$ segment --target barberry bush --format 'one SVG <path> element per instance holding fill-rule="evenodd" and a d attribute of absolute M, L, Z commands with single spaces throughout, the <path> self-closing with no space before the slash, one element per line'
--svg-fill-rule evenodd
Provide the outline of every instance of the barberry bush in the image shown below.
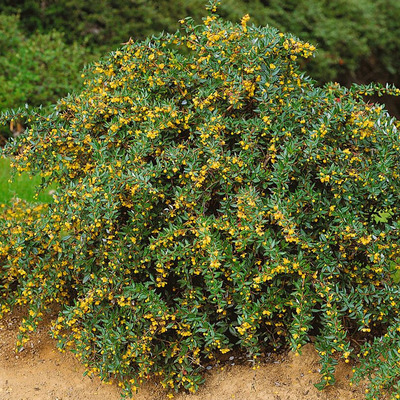
<path fill-rule="evenodd" d="M 19 204 L 3 208 L 0 223 L 0 280 L 1 312 L 5 314 L 18 304 L 28 311 L 21 325 L 18 345 L 22 347 L 45 313 L 55 304 L 60 312 L 51 329 L 61 348 L 74 351 L 90 372 L 107 381 L 117 381 L 127 396 L 148 377 L 157 377 L 170 392 L 180 389 L 197 390 L 206 362 L 235 349 L 258 361 L 266 350 L 290 348 L 295 352 L 312 339 L 321 358 L 321 388 L 334 383 L 334 369 L 340 359 L 357 363 L 354 381 L 368 376 L 371 384 L 366 398 L 373 399 L 388 390 L 394 398 L 399 396 L 400 294 L 398 283 L 400 226 L 399 123 L 378 104 L 367 103 L 363 96 L 370 94 L 400 93 L 395 87 L 377 85 L 344 87 L 332 83 L 320 88 L 298 68 L 298 60 L 312 56 L 315 47 L 273 28 L 249 26 L 247 14 L 238 25 L 219 19 L 212 6 L 202 25 L 195 25 L 190 18 L 182 20 L 179 32 L 128 43 L 85 71 L 85 89 L 60 101 L 52 114 L 30 113 L 28 130 L 5 150 L 15 158 L 16 171 L 42 175 L 42 188 L 54 181 L 59 185 L 52 204 L 40 208 Z M 14 110 L 3 115 L 3 121 L 21 116 Z"/>

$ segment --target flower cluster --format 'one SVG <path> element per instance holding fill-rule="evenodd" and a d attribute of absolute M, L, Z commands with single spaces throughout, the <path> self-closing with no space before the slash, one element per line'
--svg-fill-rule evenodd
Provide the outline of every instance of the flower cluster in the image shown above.
<path fill-rule="evenodd" d="M 49 306 L 58 302 L 61 311 L 51 330 L 61 349 L 72 349 L 90 371 L 107 381 L 117 381 L 127 395 L 149 377 L 156 376 L 169 391 L 183 388 L 194 392 L 203 379 L 201 374 L 208 360 L 237 348 L 258 360 L 266 349 L 289 346 L 296 352 L 313 337 L 322 362 L 322 387 L 334 383 L 334 366 L 339 359 L 365 358 L 361 370 L 368 374 L 373 369 L 371 400 L 384 387 L 400 393 L 395 384 L 400 368 L 391 355 L 393 342 L 399 342 L 400 291 L 397 284 L 400 228 L 399 125 L 380 105 L 364 103 L 363 95 L 372 91 L 399 93 L 395 88 L 375 86 L 344 88 L 335 83 L 320 89 L 298 69 L 297 59 L 311 57 L 315 47 L 269 27 L 257 28 L 248 24 L 248 15 L 238 24 L 227 23 L 211 13 L 200 26 L 185 18 L 178 33 L 130 43 L 84 71 L 85 87 L 82 93 L 62 99 L 52 115 L 31 114 L 29 130 L 7 151 L 15 156 L 16 169 L 42 174 L 43 184 L 58 182 L 54 203 L 46 207 L 4 210 L 6 217 L 0 220 L 0 270 L 2 313 L 16 304 L 24 304 L 29 313 L 21 328 L 21 342 Z M 377 351 L 392 362 L 390 372 L 379 359 L 365 357 L 366 352 Z"/>

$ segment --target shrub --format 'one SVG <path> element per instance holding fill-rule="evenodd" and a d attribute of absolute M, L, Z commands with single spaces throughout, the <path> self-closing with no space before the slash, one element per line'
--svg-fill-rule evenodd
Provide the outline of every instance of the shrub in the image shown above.
<path fill-rule="evenodd" d="M 373 80 L 399 82 L 399 61 L 400 41 L 399 37 L 400 3 L 396 0 L 345 0 L 327 1 L 305 0 L 224 0 L 220 10 L 221 15 L 227 19 L 236 21 L 247 9 L 254 17 L 255 23 L 263 25 L 270 24 L 286 32 L 290 32 L 305 40 L 317 44 L 318 50 L 314 62 L 306 64 L 307 70 L 320 84 L 333 80 L 348 83 L 357 80 L 364 83 Z M 120 0 L 106 1 L 94 1 L 64 0 L 40 2 L 23 0 L 3 0 L 0 6 L 0 12 L 9 13 L 20 12 L 24 30 L 28 33 L 35 31 L 48 32 L 54 29 L 64 32 L 67 40 L 71 43 L 77 41 L 91 47 L 94 51 L 98 51 L 99 47 L 108 51 L 131 36 L 138 40 L 161 31 L 174 32 L 177 27 L 177 20 L 182 16 L 191 15 L 197 22 L 204 14 L 199 0 L 174 1 L 158 0 L 136 2 L 134 7 L 128 2 Z"/>
<path fill-rule="evenodd" d="M 37 106 L 44 104 L 55 103 L 60 97 L 65 96 L 70 92 L 81 88 L 82 82 L 79 73 L 84 64 L 84 60 L 87 56 L 87 52 L 79 45 L 66 45 L 61 34 L 56 32 L 45 34 L 36 34 L 26 37 L 19 28 L 19 16 L 0 15 L 0 69 L 2 73 L 0 77 L 0 109 L 22 107 L 27 103 L 32 106 Z"/>
<path fill-rule="evenodd" d="M 312 338 L 321 357 L 321 388 L 334 382 L 334 368 L 338 360 L 362 360 L 354 380 L 366 375 L 371 379 L 370 400 L 387 388 L 398 395 L 400 333 L 400 291 L 395 278 L 399 255 L 400 181 L 398 171 L 400 153 L 399 122 L 389 116 L 381 105 L 365 103 L 363 94 L 400 93 L 398 89 L 376 85 L 344 87 L 332 83 L 320 89 L 298 69 L 298 59 L 311 57 L 314 47 L 276 29 L 249 27 L 247 14 L 239 24 L 228 23 L 211 13 L 200 26 L 188 18 L 177 33 L 129 43 L 86 70 L 84 91 L 61 100 L 53 114 L 46 116 L 31 114 L 29 130 L 7 150 L 10 154 L 21 148 L 16 160 L 17 170 L 43 174 L 43 185 L 56 180 L 59 188 L 54 201 L 33 220 L 6 218 L 1 220 L 0 270 L 2 311 L 7 312 L 17 303 L 30 310 L 21 327 L 20 346 L 51 304 L 58 303 L 62 309 L 51 330 L 61 349 L 72 349 L 91 372 L 106 380 L 116 380 L 127 394 L 149 376 L 157 376 L 166 388 L 195 391 L 202 380 L 201 373 L 208 360 L 237 348 L 258 361 L 266 348 L 290 348 L 296 352 Z M 17 112 L 9 112 L 2 119 L 18 118 Z"/>
<path fill-rule="evenodd" d="M 82 80 L 79 73 L 85 62 L 90 60 L 91 56 L 82 46 L 76 44 L 68 45 L 64 42 L 62 33 L 54 32 L 44 34 L 34 33 L 28 37 L 24 35 L 19 25 L 19 17 L 15 15 L 10 16 L 0 14 L 0 69 L 2 73 L 0 77 L 0 110 L 28 106 L 47 106 L 55 102 L 60 98 L 75 90 L 82 89 Z M 3 146 L 3 140 L 11 135 L 11 129 L 0 125 L 0 146 Z M 18 127 L 23 130 L 23 124 Z"/>

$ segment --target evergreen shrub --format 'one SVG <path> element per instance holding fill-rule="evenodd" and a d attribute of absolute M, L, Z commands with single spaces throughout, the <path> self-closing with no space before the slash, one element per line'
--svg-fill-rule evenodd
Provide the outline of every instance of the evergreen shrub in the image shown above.
<path fill-rule="evenodd" d="M 45 34 L 35 33 L 29 36 L 24 34 L 20 26 L 20 20 L 18 15 L 8 15 L 0 14 L 0 110 L 28 106 L 47 106 L 54 103 L 60 98 L 75 90 L 82 89 L 82 80 L 79 73 L 84 65 L 84 60 L 90 60 L 89 54 L 82 46 L 75 44 L 67 45 L 62 34 L 54 31 Z M 6 126 L 0 126 L 0 148 L 4 145 L 3 141 L 11 135 L 12 127 Z M 20 126 L 14 133 L 18 133 L 23 127 L 22 120 Z"/>
<path fill-rule="evenodd" d="M 0 109 L 22 107 L 26 104 L 32 106 L 47 105 L 55 102 L 60 98 L 75 90 L 82 89 L 82 80 L 79 73 L 84 65 L 84 60 L 89 58 L 88 53 L 82 46 L 76 44 L 66 45 L 61 34 L 55 31 L 45 34 L 36 33 L 28 37 L 23 32 L 19 25 L 19 16 L 0 15 Z"/>
<path fill-rule="evenodd" d="M 398 89 L 375 85 L 346 88 L 331 83 L 321 89 L 298 69 L 298 60 L 312 56 L 315 47 L 272 28 L 249 26 L 247 14 L 238 25 L 223 21 L 212 10 L 201 26 L 189 19 L 182 20 L 179 32 L 128 43 L 85 71 L 85 87 L 81 93 L 60 100 L 52 115 L 30 114 L 30 129 L 6 150 L 15 156 L 16 170 L 42 174 L 42 186 L 55 181 L 59 184 L 53 203 L 41 209 L 4 208 L 0 226 L 0 292 L 3 315 L 19 304 L 28 310 L 20 330 L 19 343 L 22 347 L 50 305 L 58 304 L 61 310 L 51 329 L 61 349 L 72 349 L 91 372 L 108 381 L 117 381 L 127 395 L 147 378 L 156 376 L 171 393 L 177 389 L 197 390 L 207 361 L 235 349 L 258 361 L 265 351 L 289 348 L 298 353 L 306 342 L 313 341 L 321 358 L 321 388 L 334 383 L 334 370 L 338 360 L 359 361 L 353 380 L 370 377 L 369 399 L 377 398 L 387 389 L 399 397 L 400 295 L 397 277 L 400 233 L 399 122 L 388 115 L 383 106 L 364 102 L 364 94 L 400 93 Z M 21 117 L 15 110 L 3 115 L 3 120 Z"/>

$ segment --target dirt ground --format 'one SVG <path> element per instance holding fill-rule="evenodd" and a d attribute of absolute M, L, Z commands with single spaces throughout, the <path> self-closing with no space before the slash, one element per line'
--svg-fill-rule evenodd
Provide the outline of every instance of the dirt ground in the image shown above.
<path fill-rule="evenodd" d="M 61 353 L 56 349 L 54 340 L 48 335 L 48 324 L 40 327 L 22 352 L 15 353 L 14 347 L 20 316 L 13 315 L 0 322 L 0 400 L 120 400 L 117 386 L 103 385 L 99 379 L 83 376 L 84 368 L 71 353 Z M 175 396 L 175 400 L 320 400 L 363 400 L 364 387 L 354 388 L 348 385 L 351 372 L 351 365 L 340 363 L 337 372 L 337 383 L 321 393 L 312 385 L 318 382 L 318 357 L 312 345 L 306 345 L 301 356 L 296 357 L 291 354 L 273 357 L 259 368 L 255 370 L 248 366 L 235 364 L 235 359 L 231 360 L 229 366 L 211 368 L 207 373 L 205 385 L 194 395 L 180 394 Z M 147 383 L 132 399 L 137 400 L 165 400 L 166 396 L 161 387 L 155 383 Z"/>

